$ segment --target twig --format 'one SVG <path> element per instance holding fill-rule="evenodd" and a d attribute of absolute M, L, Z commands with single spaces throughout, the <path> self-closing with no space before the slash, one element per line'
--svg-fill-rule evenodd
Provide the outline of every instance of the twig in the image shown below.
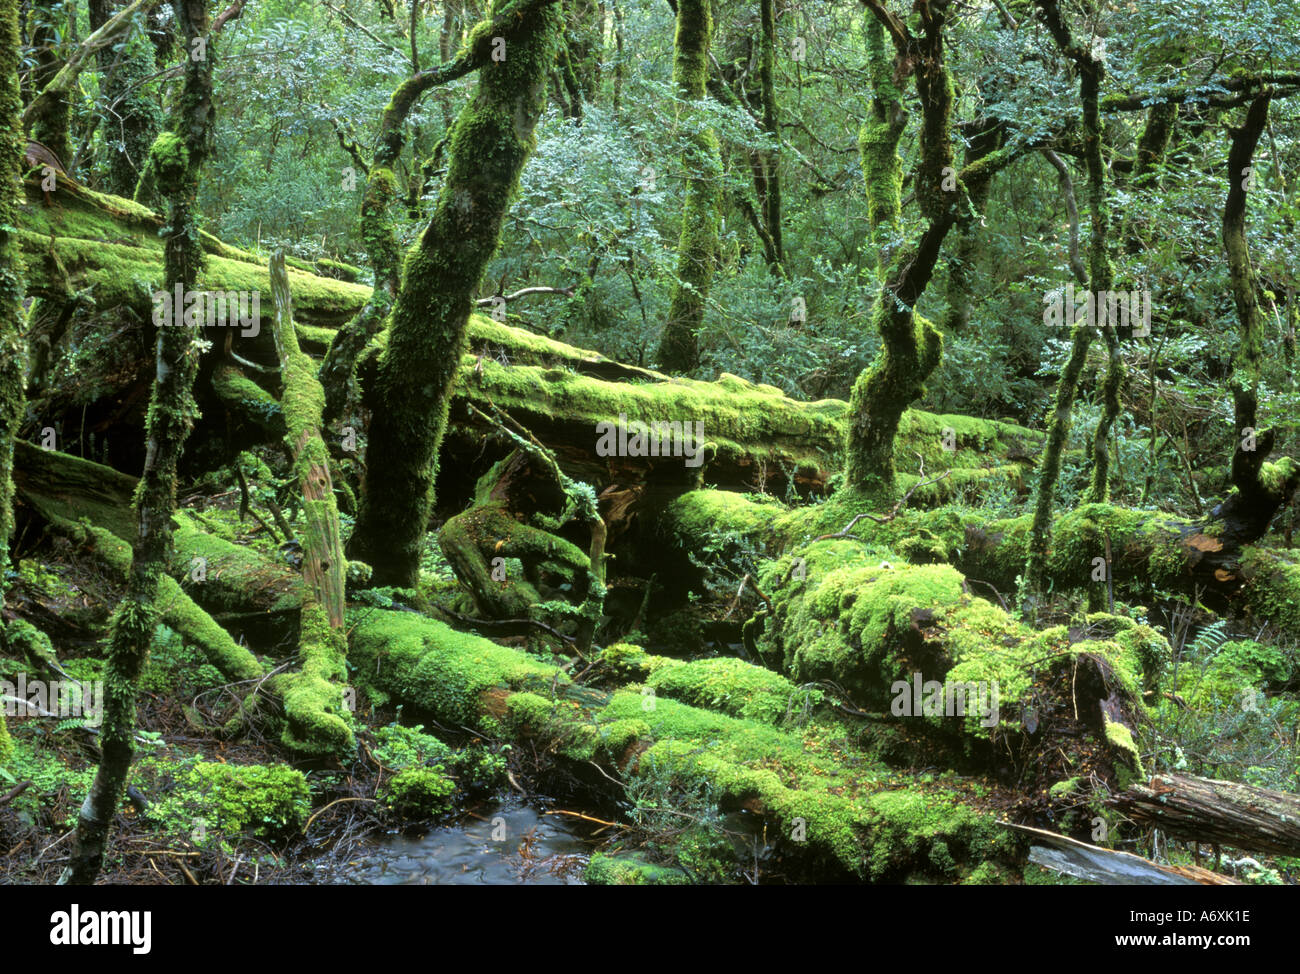
<path fill-rule="evenodd" d="M 566 810 L 553 810 L 542 813 L 544 817 L 557 814 L 569 816 L 606 826 L 618 828 L 627 828 L 627 826 L 620 823 L 611 822 L 590 816 L 582 813 Z"/>
<path fill-rule="evenodd" d="M 30 779 L 18 784 L 2 796 L 0 796 L 0 806 L 4 806 L 16 798 L 33 783 Z"/>
<path fill-rule="evenodd" d="M 324 812 L 335 805 L 348 802 L 363 802 L 376 803 L 376 799 L 357 797 L 343 797 L 335 800 L 318 810 L 309 817 L 302 830 L 304 834 L 306 833 L 315 819 Z"/>

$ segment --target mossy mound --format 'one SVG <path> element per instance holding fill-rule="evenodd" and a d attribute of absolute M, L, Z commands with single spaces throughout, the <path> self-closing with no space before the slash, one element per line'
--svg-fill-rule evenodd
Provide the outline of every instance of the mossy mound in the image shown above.
<path fill-rule="evenodd" d="M 182 773 L 176 787 L 172 792 L 150 806 L 147 816 L 167 827 L 190 831 L 198 845 L 210 841 L 213 832 L 229 836 L 242 835 L 271 841 L 285 838 L 303 825 L 310 811 L 310 788 L 303 773 L 283 765 L 233 765 L 199 761 Z"/>

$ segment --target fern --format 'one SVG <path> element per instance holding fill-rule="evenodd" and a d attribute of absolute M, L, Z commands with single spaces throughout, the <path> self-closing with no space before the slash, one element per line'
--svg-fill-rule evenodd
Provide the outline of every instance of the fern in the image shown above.
<path fill-rule="evenodd" d="M 1212 658 L 1229 638 L 1226 620 L 1220 619 L 1202 629 L 1187 647 L 1187 652 L 1196 658 L 1203 659 Z"/>

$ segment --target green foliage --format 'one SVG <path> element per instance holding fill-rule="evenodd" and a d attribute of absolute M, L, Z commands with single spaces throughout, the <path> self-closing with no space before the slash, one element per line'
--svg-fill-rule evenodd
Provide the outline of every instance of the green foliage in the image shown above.
<path fill-rule="evenodd" d="M 218 834 L 230 837 L 241 835 L 269 840 L 283 839 L 304 823 L 310 810 L 310 788 L 303 773 L 282 765 L 238 765 L 198 762 L 182 773 L 173 791 L 150 805 L 147 816 L 165 826 L 189 831 L 196 844 L 204 845 L 216 840 Z"/>

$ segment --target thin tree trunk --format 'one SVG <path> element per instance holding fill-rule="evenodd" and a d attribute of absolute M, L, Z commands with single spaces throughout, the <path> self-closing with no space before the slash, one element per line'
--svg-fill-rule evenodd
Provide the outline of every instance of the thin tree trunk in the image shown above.
<path fill-rule="evenodd" d="M 698 337 L 719 251 L 719 224 L 721 201 L 722 163 L 717 136 L 706 127 L 691 137 L 683 159 L 683 167 L 688 176 L 677 262 L 677 278 L 672 291 L 667 321 L 658 346 L 659 366 L 667 372 L 690 373 L 699 366 Z M 712 0 L 678 0 L 675 42 L 674 81 L 682 100 L 697 102 L 705 97 L 709 71 L 708 56 L 713 31 Z"/>
<path fill-rule="evenodd" d="M 873 91 L 872 115 L 859 135 L 871 226 L 877 250 L 881 284 L 872 317 L 883 341 L 876 361 L 856 379 L 850 399 L 850 422 L 846 445 L 845 481 L 852 489 L 891 496 L 895 489 L 894 443 L 903 412 L 924 393 L 924 383 L 940 361 L 943 339 L 933 324 L 914 314 L 915 305 L 932 276 L 944 238 L 955 221 L 965 187 L 952 182 L 951 113 L 954 93 L 943 55 L 944 13 L 938 10 L 923 19 L 923 35 L 915 36 L 880 4 L 871 0 L 866 32 Z M 900 247 L 897 243 L 902 173 L 897 147 L 907 121 L 897 80 L 914 70 L 923 113 L 917 199 L 928 223 L 918 237 Z M 884 38 L 887 31 L 894 42 L 895 59 L 887 57 Z"/>
<path fill-rule="evenodd" d="M 1091 225 L 1089 248 L 1089 286 L 1093 296 L 1112 287 L 1114 271 L 1106 252 L 1108 213 L 1105 197 L 1105 172 L 1101 152 L 1100 89 L 1105 67 L 1090 51 L 1076 44 L 1054 0 L 1037 0 L 1048 27 L 1062 53 L 1075 62 L 1080 76 L 1080 94 L 1083 110 L 1085 158 L 1088 166 Z M 1025 573 L 1025 601 L 1031 609 L 1042 596 L 1045 566 L 1051 542 L 1052 516 L 1064 445 L 1068 438 L 1078 383 L 1094 333 L 1092 319 L 1074 323 L 1070 357 L 1058 383 L 1052 415 L 1049 422 L 1047 445 L 1035 493 L 1033 525 Z M 1106 384 L 1115 391 L 1103 405 L 1103 415 L 1095 435 L 1092 491 L 1106 494 L 1108 467 L 1105 442 L 1118 409 L 1118 393 L 1123 374 L 1116 337 L 1106 336 L 1110 359 Z"/>
<path fill-rule="evenodd" d="M 111 823 L 123 796 L 134 751 L 136 692 L 158 619 L 157 591 L 169 558 L 179 458 L 195 418 L 193 389 L 198 363 L 196 332 L 183 322 L 183 309 L 173 308 L 172 321 L 157 329 L 157 367 L 147 424 L 147 455 L 134 506 L 137 530 L 126 594 L 114 616 L 109 640 L 100 766 L 79 815 L 75 848 L 62 882 L 91 885 L 100 871 Z M 212 127 L 212 65 L 214 52 L 210 44 L 203 60 L 188 59 L 175 133 L 185 150 L 157 167 L 161 187 L 169 202 L 169 236 L 165 244 L 167 293 L 193 290 L 201 267 L 197 205 L 200 171 L 210 148 Z M 191 51 L 190 41 L 207 35 L 208 17 L 206 0 L 174 0 L 173 6 L 185 40 L 185 51 Z"/>

